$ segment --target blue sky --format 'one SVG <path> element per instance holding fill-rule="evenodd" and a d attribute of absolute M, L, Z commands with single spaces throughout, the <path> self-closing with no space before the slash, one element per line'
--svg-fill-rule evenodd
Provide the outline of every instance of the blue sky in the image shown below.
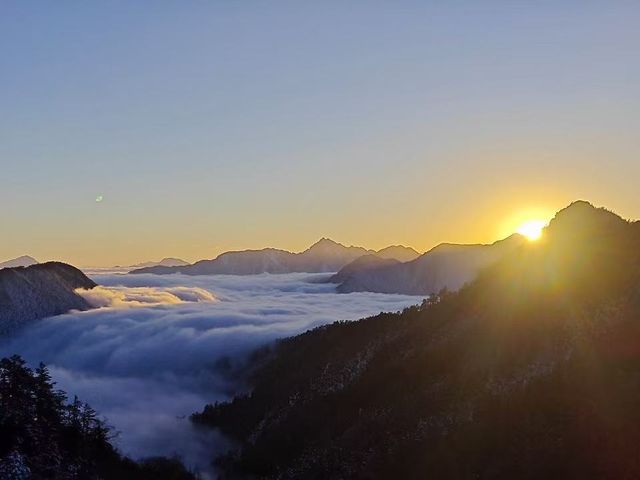
<path fill-rule="evenodd" d="M 3 237 L 0 258 L 30 253 L 43 259 L 56 258 L 82 264 L 128 263 L 174 254 L 194 261 L 227 249 L 268 246 L 300 250 L 321 236 L 377 248 L 394 242 L 424 250 L 441 241 L 471 242 L 495 240 L 528 216 L 544 216 L 580 197 L 611 208 L 628 217 L 640 217 L 640 198 L 636 192 L 640 118 L 639 5 L 635 2 L 313 2 L 39 2 L 7 1 L 0 6 L 0 167 Z"/>

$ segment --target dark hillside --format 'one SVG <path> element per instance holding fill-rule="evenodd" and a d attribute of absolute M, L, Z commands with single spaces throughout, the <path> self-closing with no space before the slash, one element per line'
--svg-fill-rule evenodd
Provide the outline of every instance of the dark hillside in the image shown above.
<path fill-rule="evenodd" d="M 253 378 L 254 391 L 227 404 L 209 406 L 193 420 L 218 428 L 238 441 L 241 448 L 217 460 L 228 478 L 417 478 L 460 479 L 563 478 L 627 479 L 640 478 L 640 225 L 579 201 L 558 213 L 540 241 L 518 248 L 457 293 L 442 292 L 438 297 L 398 314 L 383 314 L 354 323 L 338 323 L 280 342 Z"/>
<path fill-rule="evenodd" d="M 0 479 L 5 480 L 39 480 L 43 479 L 80 480 L 116 479 L 129 480 L 188 480 L 196 478 L 175 459 L 156 458 L 137 463 L 119 454 L 111 443 L 112 433 L 92 408 L 76 399 L 69 403 L 64 393 L 56 389 L 44 364 L 32 371 L 19 356 L 0 359 Z"/>
<path fill-rule="evenodd" d="M 92 307 L 74 290 L 81 288 L 86 289 L 94 288 L 96 284 L 77 268 L 67 264 L 56 262 L 48 262 L 27 267 L 5 268 L 0 270 L 0 335 L 22 326 L 27 322 L 50 316 L 62 314 L 72 310 L 86 310 Z"/>

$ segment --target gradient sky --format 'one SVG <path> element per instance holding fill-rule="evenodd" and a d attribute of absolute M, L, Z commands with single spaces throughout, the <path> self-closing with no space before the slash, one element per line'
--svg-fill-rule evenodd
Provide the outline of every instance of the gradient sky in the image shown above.
<path fill-rule="evenodd" d="M 640 6 L 639 2 L 428 2 L 100 1 L 15 1 L 0 2 L 0 260 L 28 253 L 41 260 L 58 259 L 81 265 L 127 264 L 172 255 L 191 260 L 210 258 L 227 249 L 272 246 L 300 251 L 322 236 L 374 248 L 401 242 L 424 251 L 439 242 L 489 242 L 511 233 L 523 219 L 548 216 L 578 197 L 612 209 L 627 218 L 640 218 L 640 59 Z"/>

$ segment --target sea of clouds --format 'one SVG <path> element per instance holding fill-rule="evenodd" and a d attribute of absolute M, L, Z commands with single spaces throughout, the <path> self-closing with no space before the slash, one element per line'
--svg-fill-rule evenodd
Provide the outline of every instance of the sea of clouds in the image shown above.
<path fill-rule="evenodd" d="M 187 417 L 208 403 L 229 399 L 233 394 L 247 388 L 238 379 L 237 373 L 253 350 L 277 339 L 299 333 L 336 320 L 353 320 L 383 311 L 396 311 L 422 300 L 418 297 L 366 293 L 336 294 L 334 285 L 316 282 L 325 275 L 300 274 L 237 276 L 222 275 L 193 277 L 178 275 L 160 276 L 94 273 L 90 276 L 101 286 L 89 291 L 79 291 L 97 310 L 74 312 L 36 322 L 0 344 L 0 357 L 20 353 L 32 366 L 43 360 L 49 366 L 58 387 L 90 404 L 120 433 L 116 442 L 123 452 L 135 458 L 157 455 L 179 455 L 190 466 L 205 470 L 214 454 L 229 447 L 225 439 L 215 431 L 204 431 L 191 425 Z"/>

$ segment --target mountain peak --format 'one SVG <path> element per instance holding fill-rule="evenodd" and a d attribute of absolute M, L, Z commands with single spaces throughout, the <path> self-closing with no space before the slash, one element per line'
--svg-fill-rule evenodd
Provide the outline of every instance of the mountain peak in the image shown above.
<path fill-rule="evenodd" d="M 14 259 L 3 262 L 0 262 L 0 268 L 5 268 L 26 267 L 40 263 L 36 259 L 32 257 L 27 255 L 23 255 Z"/>
<path fill-rule="evenodd" d="M 310 246 L 306 251 L 308 252 L 323 251 L 327 251 L 348 248 L 344 245 L 325 237 L 323 237 L 315 243 Z"/>
<path fill-rule="evenodd" d="M 130 268 L 136 268 L 159 267 L 181 267 L 189 265 L 189 263 L 181 259 L 172 257 L 166 257 L 159 261 L 151 261 L 135 264 L 130 266 Z"/>
<path fill-rule="evenodd" d="M 517 232 L 516 232 L 503 239 L 498 240 L 493 243 L 492 245 L 503 244 L 501 245 L 508 244 L 523 244 L 527 242 L 527 240 L 525 236 Z"/>
<path fill-rule="evenodd" d="M 549 223 L 548 230 L 551 234 L 561 232 L 573 236 L 596 231 L 604 231 L 614 229 L 622 226 L 626 226 L 628 222 L 616 214 L 602 207 L 596 207 L 587 201 L 579 200 L 572 203 L 563 209 L 557 212 L 553 219 Z"/>
<path fill-rule="evenodd" d="M 375 253 L 378 257 L 383 258 L 390 258 L 398 260 L 404 262 L 413 260 L 421 255 L 421 254 L 414 249 L 403 245 L 392 245 L 385 248 L 379 250 Z"/>
<path fill-rule="evenodd" d="M 574 201 L 564 208 L 558 211 L 555 216 L 575 215 L 579 214 L 583 215 L 598 210 L 593 204 L 587 201 L 583 200 Z"/>
<path fill-rule="evenodd" d="M 322 237 L 322 238 L 312 245 L 310 248 L 317 246 L 331 245 L 332 246 L 341 245 L 341 244 L 327 237 Z"/>

